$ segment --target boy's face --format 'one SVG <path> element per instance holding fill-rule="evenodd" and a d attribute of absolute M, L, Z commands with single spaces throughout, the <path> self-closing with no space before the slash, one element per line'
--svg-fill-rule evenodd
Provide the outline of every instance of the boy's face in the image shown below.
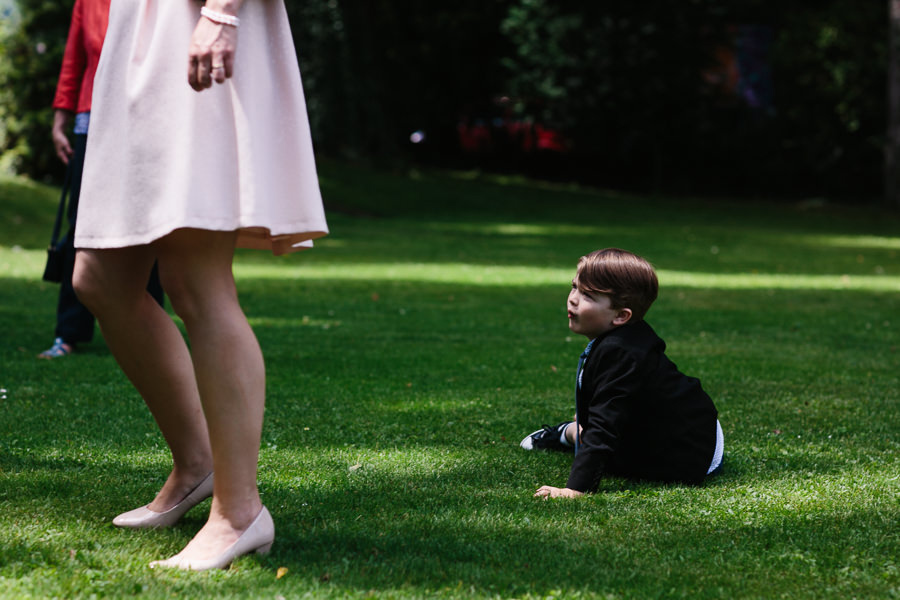
<path fill-rule="evenodd" d="M 580 285 L 577 276 L 572 282 L 572 288 L 568 297 L 567 308 L 569 327 L 572 332 L 593 339 L 614 328 L 626 324 L 630 318 L 632 313 L 629 308 L 613 309 L 610 304 L 610 298 L 603 294 L 586 293 Z"/>

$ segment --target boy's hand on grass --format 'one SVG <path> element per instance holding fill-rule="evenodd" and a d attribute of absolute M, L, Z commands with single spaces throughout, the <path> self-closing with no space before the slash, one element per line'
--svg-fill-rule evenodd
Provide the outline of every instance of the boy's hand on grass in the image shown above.
<path fill-rule="evenodd" d="M 544 499 L 553 498 L 572 498 L 584 495 L 585 493 L 568 488 L 560 488 L 549 486 L 542 486 L 535 492 L 534 497 L 543 497 Z"/>

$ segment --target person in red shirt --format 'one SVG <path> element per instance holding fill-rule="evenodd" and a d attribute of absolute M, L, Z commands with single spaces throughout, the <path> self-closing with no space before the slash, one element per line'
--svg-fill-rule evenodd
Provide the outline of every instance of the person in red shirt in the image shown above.
<path fill-rule="evenodd" d="M 74 235 L 89 123 L 94 76 L 96 72 L 108 23 L 110 0 L 76 0 L 74 7 L 62 65 L 53 102 L 54 113 L 52 137 L 56 154 L 67 167 L 67 182 L 69 197 L 67 212 L 69 229 L 61 244 L 64 249 L 64 267 L 57 307 L 57 321 L 53 346 L 38 355 L 45 360 L 67 356 L 74 350 L 76 344 L 90 341 L 93 336 L 95 319 L 88 309 L 84 307 L 75 295 L 72 285 L 72 274 L 75 260 Z M 148 290 L 161 305 L 164 301 L 163 292 L 155 270 L 148 285 Z M 73 137 L 69 139 L 69 128 L 74 118 Z"/>

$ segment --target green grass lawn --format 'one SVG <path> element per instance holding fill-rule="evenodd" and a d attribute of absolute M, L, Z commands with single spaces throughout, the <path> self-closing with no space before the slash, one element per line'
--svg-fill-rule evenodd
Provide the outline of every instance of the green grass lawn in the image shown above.
<path fill-rule="evenodd" d="M 900 598 L 900 355 L 900 218 L 895 214 L 816 203 L 741 202 L 641 197 L 462 174 L 415 173 L 399 177 L 325 162 L 320 176 L 333 233 L 308 252 L 281 258 L 241 250 L 235 268 L 242 301 L 267 360 L 268 397 L 259 473 L 262 496 L 276 521 L 277 541 L 270 555 L 242 557 L 227 571 L 198 574 L 150 570 L 146 563 L 178 551 L 203 523 L 208 500 L 172 530 L 135 532 L 112 527 L 111 516 L 149 501 L 169 471 L 167 448 L 143 405 L 98 336 L 73 357 L 52 363 L 34 359 L 52 341 L 57 287 L 40 281 L 58 191 L 16 179 L 0 181 L 0 462 L 0 598 L 146 597 L 331 598 Z M 644 255 L 658 267 L 662 290 L 647 319 L 668 343 L 670 356 L 683 371 L 700 378 L 716 402 L 727 440 L 724 473 L 700 488 L 606 480 L 597 494 L 573 500 L 540 501 L 530 497 L 539 484 L 564 485 L 569 457 L 521 451 L 519 439 L 544 423 L 557 423 L 573 413 L 573 371 L 586 339 L 572 336 L 566 327 L 565 300 L 578 256 L 604 246 L 620 246 Z"/>

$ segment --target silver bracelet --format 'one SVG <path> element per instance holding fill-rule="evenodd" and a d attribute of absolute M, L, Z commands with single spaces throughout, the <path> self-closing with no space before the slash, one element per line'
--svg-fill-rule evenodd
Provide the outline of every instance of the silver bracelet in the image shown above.
<path fill-rule="evenodd" d="M 214 11 L 203 5 L 200 10 L 202 16 L 218 24 L 226 25 L 234 27 L 238 27 L 240 23 L 239 17 L 234 16 Z"/>

